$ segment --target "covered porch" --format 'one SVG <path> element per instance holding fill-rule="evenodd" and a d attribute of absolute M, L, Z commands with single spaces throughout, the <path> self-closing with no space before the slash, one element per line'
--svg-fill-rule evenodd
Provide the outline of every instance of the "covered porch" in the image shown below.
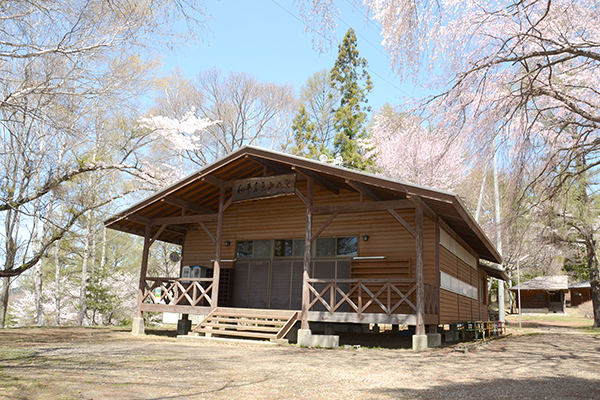
<path fill-rule="evenodd" d="M 307 321 L 312 322 L 369 324 L 417 325 L 416 279 L 398 279 L 394 280 L 376 279 L 308 279 L 309 298 Z M 211 297 L 215 278 L 180 278 L 146 277 L 144 281 L 140 303 L 138 307 L 141 312 L 167 312 L 191 315 L 209 315 L 216 307 Z M 433 285 L 424 284 L 425 289 L 424 310 L 423 318 L 426 325 L 437 324 L 439 314 L 437 289 Z M 246 308 L 250 310 L 266 310 L 258 308 Z M 301 308 L 289 311 L 301 312 Z M 221 310 L 228 306 L 220 306 Z"/>

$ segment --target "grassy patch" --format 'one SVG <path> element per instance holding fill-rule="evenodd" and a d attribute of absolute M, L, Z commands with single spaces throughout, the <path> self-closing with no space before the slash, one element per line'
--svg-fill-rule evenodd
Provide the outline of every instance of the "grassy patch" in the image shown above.
<path fill-rule="evenodd" d="M 35 351 L 25 348 L 16 348 L 0 347 L 0 360 L 3 360 L 4 362 L 11 361 L 15 362 L 16 361 L 23 361 L 33 359 L 37 353 Z"/>
<path fill-rule="evenodd" d="M 534 336 L 543 335 L 546 333 L 540 332 L 527 332 L 529 333 L 525 333 L 520 336 Z"/>
<path fill-rule="evenodd" d="M 591 326 L 578 326 L 580 327 L 576 327 L 576 329 L 588 334 L 596 335 L 600 336 L 600 328 L 595 328 Z"/>

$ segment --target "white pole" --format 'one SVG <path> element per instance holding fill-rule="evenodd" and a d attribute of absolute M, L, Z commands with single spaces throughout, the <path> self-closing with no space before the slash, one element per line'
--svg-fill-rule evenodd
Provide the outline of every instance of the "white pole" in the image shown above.
<path fill-rule="evenodd" d="M 517 259 L 517 268 L 518 292 L 518 305 L 519 325 L 519 329 L 521 329 L 521 314 L 522 316 L 521 309 L 521 297 L 520 278 L 520 261 L 521 260 Z"/>
<path fill-rule="evenodd" d="M 498 252 L 502 255 L 501 221 L 498 175 L 497 155 L 498 149 L 497 143 L 497 138 L 495 138 L 495 146 L 493 156 L 493 168 L 494 186 L 495 208 L 495 220 L 497 236 L 496 237 L 496 245 Z M 504 285 L 504 281 L 498 278 L 498 295 L 499 317 L 499 321 L 505 323 Z"/>

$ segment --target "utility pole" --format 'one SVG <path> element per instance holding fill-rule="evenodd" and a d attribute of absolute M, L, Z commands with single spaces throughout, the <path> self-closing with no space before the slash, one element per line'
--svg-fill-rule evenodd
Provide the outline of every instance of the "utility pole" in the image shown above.
<path fill-rule="evenodd" d="M 494 186 L 495 210 L 496 240 L 496 248 L 502 257 L 502 248 L 501 225 L 500 205 L 498 177 L 497 153 L 498 149 L 497 142 L 497 136 L 494 140 L 493 167 Z M 498 278 L 498 297 L 499 317 L 499 321 L 505 322 L 504 285 L 504 281 Z"/>

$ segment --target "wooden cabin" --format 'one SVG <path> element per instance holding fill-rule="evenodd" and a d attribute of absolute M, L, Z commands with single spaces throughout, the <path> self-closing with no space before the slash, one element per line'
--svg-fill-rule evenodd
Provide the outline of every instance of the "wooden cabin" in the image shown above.
<path fill-rule="evenodd" d="M 589 280 L 580 282 L 577 283 L 569 284 L 569 291 L 570 295 L 571 307 L 577 307 L 583 303 L 591 300 L 591 285 Z"/>
<path fill-rule="evenodd" d="M 501 257 L 457 195 L 401 182 L 316 161 L 254 147 L 247 146 L 238 150 L 107 220 L 106 227 L 145 237 L 137 309 L 138 321 L 143 312 L 172 312 L 187 315 L 209 315 L 195 330 L 209 335 L 230 332 L 232 336 L 243 335 L 239 329 L 226 329 L 218 322 L 245 321 L 248 336 L 282 338 L 298 319 L 302 330 L 308 330 L 312 324 L 387 324 L 413 326 L 417 336 L 436 331 L 439 324 L 488 319 L 487 278 L 507 279 L 503 270 L 478 262 L 482 260 L 500 264 Z M 147 277 L 148 249 L 157 239 L 182 246 L 182 274 L 178 277 Z M 262 317 L 264 322 L 251 329 L 250 321 Z M 271 320 L 270 332 L 257 332 Z"/>
<path fill-rule="evenodd" d="M 567 276 L 539 276 L 521 284 L 520 286 L 513 286 L 510 290 L 517 294 L 520 288 L 521 304 L 521 313 L 565 313 L 566 307 L 566 294 L 569 289 Z"/>

